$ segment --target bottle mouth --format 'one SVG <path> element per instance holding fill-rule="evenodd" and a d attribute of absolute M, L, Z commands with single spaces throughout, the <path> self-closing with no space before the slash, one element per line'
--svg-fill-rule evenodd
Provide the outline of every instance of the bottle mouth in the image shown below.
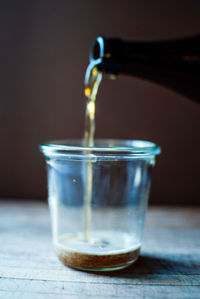
<path fill-rule="evenodd" d="M 92 48 L 90 52 L 89 60 L 89 64 L 87 73 L 89 73 L 89 71 L 93 66 L 97 67 L 100 72 L 104 72 L 104 73 L 116 75 L 120 73 L 122 68 L 122 65 L 121 60 L 123 56 L 122 46 L 122 42 L 121 39 L 115 38 L 107 38 L 100 36 L 98 37 L 97 37 L 92 46 Z"/>
<path fill-rule="evenodd" d="M 103 58 L 104 56 L 104 38 L 100 36 L 98 37 L 97 37 L 92 46 L 92 49 L 90 53 L 90 61 L 96 60 L 100 58 Z"/>
<path fill-rule="evenodd" d="M 84 158 L 93 156 L 97 158 L 99 157 L 104 158 L 113 156 L 113 158 L 120 157 L 124 159 L 133 158 L 151 157 L 160 154 L 162 149 L 154 143 L 149 141 L 137 140 L 127 140 L 105 139 L 94 139 L 94 145 L 90 147 L 86 146 L 84 139 L 70 139 L 68 140 L 61 140 L 49 142 L 44 144 L 40 145 L 40 149 L 46 157 L 59 156 L 65 157 L 69 156 L 80 157 Z"/>

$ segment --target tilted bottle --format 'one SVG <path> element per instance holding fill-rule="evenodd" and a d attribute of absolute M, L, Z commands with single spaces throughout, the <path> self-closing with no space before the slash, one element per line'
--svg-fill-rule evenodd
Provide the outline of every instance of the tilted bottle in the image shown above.
<path fill-rule="evenodd" d="M 134 42 L 126 41 L 116 38 L 111 38 L 97 37 L 92 47 L 90 54 L 90 62 L 94 62 L 100 71 L 110 74 L 116 75 L 121 74 L 134 76 L 139 78 L 157 83 L 180 93 L 196 101 L 200 102 L 200 35 L 176 40 L 162 41 Z"/>

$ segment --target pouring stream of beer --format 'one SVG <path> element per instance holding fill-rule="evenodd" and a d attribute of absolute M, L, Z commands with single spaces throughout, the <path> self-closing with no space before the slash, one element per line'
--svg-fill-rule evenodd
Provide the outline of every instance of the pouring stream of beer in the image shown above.
<path fill-rule="evenodd" d="M 85 78 L 85 95 L 87 99 L 86 105 L 85 120 L 85 125 L 84 136 L 85 146 L 90 147 L 94 145 L 95 121 L 95 103 L 96 97 L 100 83 L 102 79 L 102 73 L 98 71 L 97 65 L 99 62 L 97 59 L 95 62 L 91 62 L 88 67 L 86 71 Z M 84 242 L 90 242 L 91 210 L 92 193 L 93 177 L 92 161 L 88 161 L 86 167 L 86 182 L 84 198 L 84 205 L 85 209 L 84 216 L 85 221 L 84 226 Z M 89 151 L 86 153 L 88 154 L 91 152 Z"/>

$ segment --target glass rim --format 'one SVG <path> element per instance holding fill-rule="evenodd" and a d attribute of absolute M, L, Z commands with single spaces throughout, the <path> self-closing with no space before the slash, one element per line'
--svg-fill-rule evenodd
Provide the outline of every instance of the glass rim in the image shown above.
<path fill-rule="evenodd" d="M 161 153 L 161 148 L 154 143 L 150 141 L 142 140 L 116 139 L 94 139 L 94 146 L 89 146 L 91 147 L 85 145 L 84 139 L 67 139 L 65 140 L 57 140 L 50 142 L 45 143 L 40 145 L 40 149 L 45 156 L 50 156 L 54 154 L 59 155 L 59 154 L 64 155 L 72 155 L 74 154 L 86 156 L 90 156 L 91 154 L 102 155 L 106 156 L 107 155 L 113 155 L 140 156 L 144 156 L 148 155 L 153 156 L 157 155 Z"/>

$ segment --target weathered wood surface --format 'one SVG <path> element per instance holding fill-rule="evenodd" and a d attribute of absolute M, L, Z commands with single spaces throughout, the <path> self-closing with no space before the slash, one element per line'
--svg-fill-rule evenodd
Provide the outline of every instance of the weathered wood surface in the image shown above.
<path fill-rule="evenodd" d="M 5 202 L 0 202 L 0 299 L 14 298 L 27 299 L 38 298 L 108 298 L 168 298 L 173 299 L 200 298 L 200 209 L 182 208 L 152 208 L 148 211 L 143 245 L 140 259 L 134 265 L 122 271 L 99 274 L 77 271 L 64 266 L 60 263 L 54 253 L 51 243 L 50 220 L 47 205 L 43 203 L 31 202 Z"/>

